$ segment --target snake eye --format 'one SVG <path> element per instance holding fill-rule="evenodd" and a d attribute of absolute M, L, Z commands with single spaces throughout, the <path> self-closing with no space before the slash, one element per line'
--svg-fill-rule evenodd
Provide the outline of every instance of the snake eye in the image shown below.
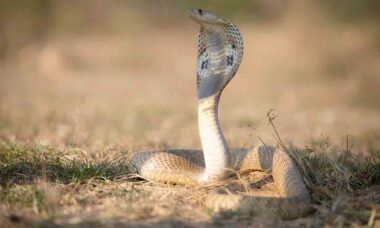
<path fill-rule="evenodd" d="M 198 9 L 198 12 L 201 16 L 203 13 L 202 9 Z"/>

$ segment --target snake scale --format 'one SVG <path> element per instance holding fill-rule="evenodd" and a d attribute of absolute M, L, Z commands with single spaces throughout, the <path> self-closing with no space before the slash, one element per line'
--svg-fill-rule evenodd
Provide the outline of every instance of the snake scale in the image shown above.
<path fill-rule="evenodd" d="M 301 175 L 297 167 L 290 157 L 282 150 L 269 146 L 262 146 L 248 150 L 229 150 L 219 123 L 218 114 L 218 104 L 222 91 L 235 74 L 240 64 L 243 53 L 243 42 L 239 31 L 236 26 L 223 18 L 201 9 L 194 9 L 189 11 L 190 18 L 201 26 L 199 34 L 197 68 L 198 119 L 199 131 L 202 146 L 202 150 L 172 150 L 137 152 L 133 154 L 128 164 L 130 171 L 145 179 L 186 185 L 199 184 L 206 184 L 211 182 L 225 179 L 234 170 L 240 172 L 256 170 L 268 172 L 272 175 L 278 192 L 278 196 L 244 193 L 228 194 L 215 191 L 208 194 L 205 205 L 214 211 L 235 211 L 253 214 L 276 214 L 285 219 L 290 219 L 304 216 L 311 210 L 309 193 L 305 186 Z"/>

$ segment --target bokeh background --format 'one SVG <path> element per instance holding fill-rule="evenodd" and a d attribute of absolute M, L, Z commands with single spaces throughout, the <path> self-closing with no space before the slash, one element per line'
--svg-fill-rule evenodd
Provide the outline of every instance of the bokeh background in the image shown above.
<path fill-rule="evenodd" d="M 240 69 L 223 94 L 220 110 L 222 125 L 231 147 L 244 147 L 260 144 L 259 136 L 267 143 L 274 143 L 273 131 L 267 120 L 267 112 L 274 108 L 277 115 L 275 123 L 283 139 L 300 146 L 323 139 L 339 146 L 363 149 L 380 144 L 380 2 L 375 0 L 299 1 L 292 0 L 274 1 L 245 0 L 241 1 L 182 1 L 118 1 L 85 0 L 79 1 L 49 0 L 1 0 L 0 5 L 0 140 L 6 142 L 19 142 L 54 146 L 58 148 L 79 147 L 90 151 L 97 148 L 112 147 L 130 150 L 200 147 L 197 129 L 195 71 L 198 26 L 187 17 L 187 10 L 191 8 L 204 8 L 223 16 L 237 24 L 244 38 L 245 52 Z"/>

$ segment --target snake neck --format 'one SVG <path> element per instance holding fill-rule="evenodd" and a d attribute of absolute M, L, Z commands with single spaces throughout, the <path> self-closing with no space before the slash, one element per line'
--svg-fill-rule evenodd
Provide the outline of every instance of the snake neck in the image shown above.
<path fill-rule="evenodd" d="M 198 121 L 200 137 L 202 146 L 205 163 L 205 169 L 200 178 L 199 182 L 207 182 L 213 180 L 217 180 L 225 177 L 229 170 L 231 166 L 231 159 L 227 144 L 222 131 L 220 125 L 218 117 L 218 111 L 219 95 L 215 95 L 199 100 L 198 107 Z"/>

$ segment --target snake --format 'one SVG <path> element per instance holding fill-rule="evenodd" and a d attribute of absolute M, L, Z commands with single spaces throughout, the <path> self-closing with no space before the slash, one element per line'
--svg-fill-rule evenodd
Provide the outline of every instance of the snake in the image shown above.
<path fill-rule="evenodd" d="M 203 9 L 193 9 L 188 12 L 190 18 L 200 26 L 198 38 L 198 50 L 196 70 L 197 78 L 198 122 L 199 133 L 202 150 L 180 149 L 134 152 L 128 163 L 129 170 L 143 179 L 161 182 L 185 185 L 205 185 L 226 179 L 234 172 L 262 171 L 272 175 L 278 195 L 255 194 L 250 192 L 232 193 L 222 189 L 211 191 L 206 197 L 205 206 L 215 212 L 224 212 L 228 211 L 255 214 L 277 215 L 284 219 L 293 219 L 307 215 L 311 210 L 310 196 L 298 167 L 285 151 L 276 147 L 263 145 L 256 148 L 235 150 L 229 149 L 221 128 L 218 115 L 218 105 L 223 90 L 237 72 L 243 56 L 243 40 L 240 32 L 234 24 L 223 18 Z"/>

